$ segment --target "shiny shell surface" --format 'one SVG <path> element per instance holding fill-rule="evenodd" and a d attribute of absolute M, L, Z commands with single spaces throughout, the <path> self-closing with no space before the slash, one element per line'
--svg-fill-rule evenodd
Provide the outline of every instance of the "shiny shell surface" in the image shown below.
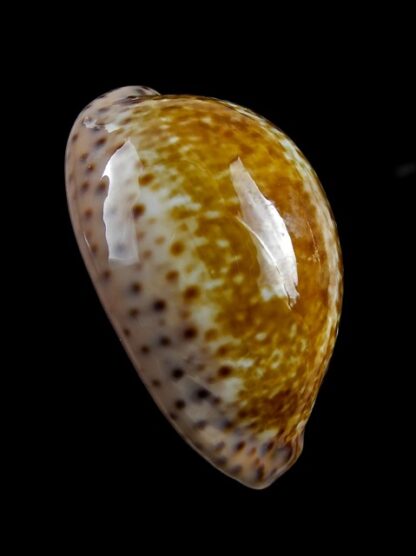
<path fill-rule="evenodd" d="M 314 403 L 336 340 L 342 294 L 342 265 L 336 228 L 325 194 L 314 171 L 292 141 L 274 125 L 249 110 L 225 101 L 201 97 L 161 95 L 145 87 L 124 87 L 97 98 L 81 112 L 70 133 L 66 157 L 67 194 L 72 222 L 82 255 L 102 303 L 133 364 L 162 412 L 179 432 L 202 456 L 229 476 L 254 489 L 268 486 L 295 462 L 302 449 L 304 429 Z"/>

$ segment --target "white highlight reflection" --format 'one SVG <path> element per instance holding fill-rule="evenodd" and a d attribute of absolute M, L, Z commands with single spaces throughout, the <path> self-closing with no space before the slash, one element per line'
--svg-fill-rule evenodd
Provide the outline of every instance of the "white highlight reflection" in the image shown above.
<path fill-rule="evenodd" d="M 229 165 L 230 175 L 241 205 L 242 215 L 241 222 L 251 234 L 257 248 L 257 258 L 261 271 L 260 284 L 263 297 L 267 299 L 274 295 L 281 297 L 287 297 L 290 307 L 294 304 L 299 294 L 296 289 L 298 281 L 296 258 L 292 242 L 284 221 L 274 204 L 263 196 L 252 177 L 238 158 Z"/>
<path fill-rule="evenodd" d="M 139 256 L 136 235 L 136 229 L 133 214 L 133 208 L 139 199 L 138 174 L 138 166 L 139 158 L 136 150 L 130 141 L 128 141 L 112 155 L 104 169 L 103 176 L 107 176 L 109 180 L 108 194 L 103 204 L 103 218 L 105 226 L 105 232 L 109 253 L 109 260 L 125 265 L 129 265 L 139 261 Z"/>

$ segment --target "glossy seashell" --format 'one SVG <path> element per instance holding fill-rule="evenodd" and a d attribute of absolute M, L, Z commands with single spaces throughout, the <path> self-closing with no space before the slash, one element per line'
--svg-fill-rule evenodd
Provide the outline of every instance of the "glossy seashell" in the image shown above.
<path fill-rule="evenodd" d="M 66 165 L 67 194 L 73 226 L 85 263 L 107 314 L 137 370 L 161 410 L 177 430 L 202 456 L 229 476 L 252 488 L 265 488 L 290 467 L 301 453 L 304 430 L 335 343 L 342 295 L 342 267 L 336 228 L 326 197 L 313 170 L 292 141 L 269 122 L 243 107 L 210 98 L 164 95 L 143 87 L 126 87 L 103 95 L 86 107 L 75 122 L 68 141 Z"/>

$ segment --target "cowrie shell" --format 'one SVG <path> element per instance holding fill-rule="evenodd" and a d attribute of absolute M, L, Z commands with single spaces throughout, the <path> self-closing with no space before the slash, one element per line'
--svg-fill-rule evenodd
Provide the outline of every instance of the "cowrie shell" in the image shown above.
<path fill-rule="evenodd" d="M 66 164 L 67 195 L 75 234 L 87 268 L 102 303 L 131 360 L 161 410 L 177 430 L 203 457 L 229 476 L 252 488 L 265 488 L 289 468 L 301 453 L 305 425 L 312 409 L 335 342 L 342 298 L 342 265 L 336 228 L 325 194 L 312 168 L 289 138 L 269 122 L 245 108 L 211 98 L 159 94 L 146 87 L 124 87 L 97 98 L 81 112 L 74 125 L 68 141 Z"/>

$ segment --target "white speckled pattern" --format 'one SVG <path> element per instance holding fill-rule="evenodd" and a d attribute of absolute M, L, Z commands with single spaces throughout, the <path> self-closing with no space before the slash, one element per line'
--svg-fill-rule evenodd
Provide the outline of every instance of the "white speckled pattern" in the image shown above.
<path fill-rule="evenodd" d="M 220 470 L 254 489 L 268 486 L 296 460 L 302 448 L 304 429 L 335 342 L 342 295 L 342 269 L 336 229 L 324 193 L 312 169 L 291 141 L 280 131 L 247 109 L 213 99 L 160 95 L 146 87 L 125 87 L 98 98 L 77 117 L 68 142 L 66 168 L 67 193 L 73 226 L 84 259 L 99 296 L 127 352 L 160 409 L 189 443 Z"/>

